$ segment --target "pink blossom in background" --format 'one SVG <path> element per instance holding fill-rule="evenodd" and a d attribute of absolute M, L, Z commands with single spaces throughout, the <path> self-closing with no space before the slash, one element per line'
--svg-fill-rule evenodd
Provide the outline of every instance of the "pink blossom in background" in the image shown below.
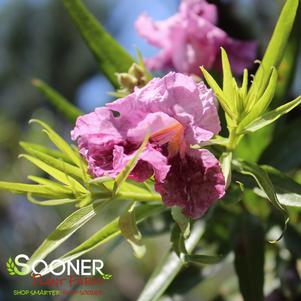
<path fill-rule="evenodd" d="M 213 67 L 220 68 L 220 47 L 224 47 L 228 54 L 234 74 L 243 74 L 243 69 L 251 66 L 256 57 L 257 43 L 253 41 L 242 41 L 234 39 L 228 36 L 226 32 L 216 26 L 218 19 L 216 6 L 208 3 L 204 0 L 182 0 L 178 13 L 163 21 L 154 21 L 146 14 L 141 15 L 136 22 L 136 28 L 139 34 L 154 46 L 161 49 L 158 55 L 154 57 L 145 59 L 145 63 L 151 71 L 168 70 L 174 69 L 179 72 L 189 74 L 200 74 L 199 66 L 204 66 L 207 70 Z"/>
<path fill-rule="evenodd" d="M 91 173 L 96 177 L 105 176 L 115 177 L 135 154 L 147 133 L 151 132 L 150 139 L 137 164 L 129 177 L 141 183 L 153 175 L 155 180 L 155 188 L 162 196 L 164 203 L 168 206 L 178 205 L 183 208 L 183 212 L 190 217 L 197 218 L 203 215 L 212 203 L 223 196 L 225 191 L 224 178 L 218 161 L 207 149 L 194 150 L 190 148 L 191 144 L 207 141 L 215 134 L 220 131 L 220 124 L 216 107 L 215 98 L 211 90 L 207 89 L 203 82 L 197 84 L 189 77 L 185 75 L 171 72 L 162 78 L 155 78 L 142 88 L 138 88 L 131 94 L 125 97 L 96 110 L 92 113 L 79 117 L 72 133 L 72 139 L 77 141 L 81 154 L 86 158 Z"/>

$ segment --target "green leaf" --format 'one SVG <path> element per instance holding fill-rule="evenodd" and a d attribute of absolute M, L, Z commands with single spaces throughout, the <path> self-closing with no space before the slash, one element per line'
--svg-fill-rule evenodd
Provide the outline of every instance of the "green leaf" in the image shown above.
<path fill-rule="evenodd" d="M 43 259 L 58 247 L 65 241 L 75 232 L 79 229 L 96 215 L 98 211 L 100 211 L 108 202 L 102 202 L 97 204 L 92 204 L 88 206 L 81 208 L 74 212 L 70 215 L 61 223 L 57 227 L 44 241 L 36 251 L 32 255 L 27 263 L 30 267 L 34 262 L 34 261 Z"/>
<path fill-rule="evenodd" d="M 65 154 L 74 164 L 81 168 L 82 164 L 80 159 L 74 151 L 66 141 L 61 137 L 45 123 L 39 120 L 33 119 L 28 123 L 37 123 L 41 126 L 42 126 L 45 132 L 48 136 L 49 138 L 59 150 Z"/>
<path fill-rule="evenodd" d="M 166 255 L 162 259 L 155 269 L 143 290 L 139 297 L 136 301 L 155 301 L 159 299 L 183 267 L 185 263 L 172 251 L 168 251 Z M 190 237 L 186 240 L 186 246 L 188 253 L 192 252 L 198 243 L 200 239 L 203 234 L 204 229 L 204 225 L 202 221 L 197 221 L 192 228 Z"/>
<path fill-rule="evenodd" d="M 266 89 L 263 94 L 254 104 L 250 104 L 250 106 L 248 110 L 249 111 L 246 116 L 241 122 L 239 125 L 238 131 L 242 131 L 244 127 L 266 111 L 275 94 L 277 84 L 278 74 L 277 69 L 273 67 L 269 83 Z"/>
<path fill-rule="evenodd" d="M 138 229 L 136 223 L 137 223 L 135 213 L 135 202 L 132 202 L 121 215 L 119 219 L 119 227 L 123 236 L 125 237 L 132 247 L 135 255 L 138 258 L 142 258 L 144 255 L 146 251 L 145 245 L 142 244 L 141 239 L 142 238 L 141 234 Z"/>
<path fill-rule="evenodd" d="M 222 170 L 225 178 L 226 188 L 228 188 L 231 183 L 232 175 L 232 152 L 225 152 L 221 155 L 220 159 Z"/>
<path fill-rule="evenodd" d="M 115 73 L 122 72 L 127 72 L 130 67 L 134 62 L 133 58 L 128 53 L 105 31 L 103 27 L 91 13 L 87 9 L 80 0 L 63 0 L 65 6 L 74 23 L 81 34 L 87 45 L 95 57 L 98 63 L 100 69 L 116 89 L 119 87 Z"/>
<path fill-rule="evenodd" d="M 279 201 L 283 206 L 297 207 L 301 208 L 301 185 L 296 182 L 292 179 L 283 173 L 276 169 L 270 166 L 263 165 L 261 167 L 269 176 L 272 182 Z M 258 191 L 254 191 L 262 196 L 265 197 L 267 196 Z"/>
<path fill-rule="evenodd" d="M 19 194 L 23 194 L 32 193 L 39 196 L 49 197 L 49 196 L 61 198 L 59 197 L 65 197 L 65 195 L 58 191 L 54 191 L 48 188 L 47 186 L 43 185 L 26 184 L 10 182 L 0 182 L 0 190 L 5 190 L 14 193 Z"/>
<path fill-rule="evenodd" d="M 76 191 L 82 193 L 86 193 L 87 191 L 80 183 L 73 178 L 69 176 L 65 173 L 47 164 L 40 160 L 28 155 L 20 155 L 20 157 L 24 157 L 25 158 L 47 173 L 54 178 L 63 183 L 71 187 Z"/>
<path fill-rule="evenodd" d="M 233 161 L 233 164 L 236 170 L 238 170 L 240 173 L 252 176 L 256 181 L 261 190 L 265 193 L 268 199 L 273 206 L 277 209 L 282 212 L 285 218 L 285 223 L 284 230 L 281 236 L 281 237 L 276 240 L 277 242 L 282 237 L 284 232 L 285 232 L 289 219 L 287 211 L 281 204 L 278 199 L 275 190 L 271 181 L 268 175 L 265 171 L 265 170 L 255 163 L 239 161 Z M 272 241 L 272 243 L 274 242 L 276 241 Z"/>
<path fill-rule="evenodd" d="M 113 198 L 116 200 L 124 200 L 128 201 L 129 200 L 143 202 L 149 202 L 149 201 L 153 202 L 162 201 L 161 195 L 149 189 L 149 187 L 144 185 L 143 183 L 139 183 L 131 180 L 127 180 L 127 181 L 123 183 L 119 190 L 118 194 Z M 111 193 L 115 185 L 115 182 L 111 180 L 105 180 L 104 182 L 97 184 L 97 181 L 95 185 L 98 186 L 101 184 L 106 193 L 106 195 L 108 191 Z M 104 193 L 105 192 L 100 192 L 100 198 L 102 198 Z M 96 192 L 94 195 L 97 197 L 99 192 Z"/>
<path fill-rule="evenodd" d="M 293 26 L 298 6 L 299 0 L 287 0 L 283 8 L 280 16 L 277 23 L 272 37 L 270 41 L 261 64 L 260 65 L 255 75 L 254 80 L 248 95 L 251 100 L 256 93 L 260 97 L 265 89 L 267 83 L 269 79 L 269 72 L 273 66 L 277 68 L 281 61 L 284 54 L 284 51 Z"/>
<path fill-rule="evenodd" d="M 35 87 L 48 99 L 51 104 L 67 118 L 70 122 L 74 123 L 78 117 L 84 113 L 79 110 L 79 109 L 72 104 L 56 91 L 49 86 L 44 82 L 38 79 L 34 79 L 32 82 Z"/>
<path fill-rule="evenodd" d="M 283 59 L 278 69 L 279 74 L 279 78 L 275 97 L 272 108 L 275 108 L 282 104 L 281 101 L 285 98 L 294 82 L 295 71 L 298 66 L 299 51 L 301 44 L 300 28 L 301 26 L 301 11 L 299 6 L 295 23 L 287 45 Z"/>
<path fill-rule="evenodd" d="M 231 69 L 230 64 L 226 51 L 221 47 L 222 60 L 223 78 L 223 92 L 225 96 L 225 100 L 226 100 L 230 108 L 230 109 L 235 108 L 235 104 L 231 103 L 231 101 L 234 101 L 235 96 L 235 92 L 233 89 L 233 77 Z"/>
<path fill-rule="evenodd" d="M 49 155 L 31 148 L 27 146 L 21 145 L 26 151 L 29 154 L 49 165 L 69 175 L 72 175 L 82 179 L 82 173 L 81 169 L 73 165 L 66 162 L 61 159 L 57 159 Z"/>
<path fill-rule="evenodd" d="M 199 264 L 203 265 L 214 264 L 219 263 L 222 259 L 223 258 L 222 256 L 204 255 L 190 255 L 186 254 L 184 257 L 187 262 Z"/>
<path fill-rule="evenodd" d="M 249 78 L 248 73 L 248 69 L 244 69 L 243 78 L 243 80 L 241 88 L 239 90 L 240 98 L 243 100 L 245 100 L 247 95 L 248 89 L 248 82 Z"/>
<path fill-rule="evenodd" d="M 225 97 L 223 90 L 221 88 L 215 80 L 207 70 L 202 66 L 200 68 L 203 74 L 206 81 L 210 87 L 216 94 L 223 95 Z"/>
<path fill-rule="evenodd" d="M 147 134 L 144 139 L 141 145 L 133 157 L 126 165 L 118 175 L 115 180 L 113 191 L 113 196 L 117 195 L 120 188 L 124 182 L 125 182 L 129 175 L 136 165 L 142 152 L 144 151 L 146 145 L 147 145 L 150 135 L 151 134 Z"/>
<path fill-rule="evenodd" d="M 45 178 L 34 176 L 28 176 L 28 180 L 29 179 L 39 184 L 43 185 L 48 188 L 47 189 L 64 194 L 73 194 L 73 192 L 71 188 L 67 186 L 63 185 Z"/>
<path fill-rule="evenodd" d="M 179 226 L 175 223 L 172 228 L 171 234 L 171 238 L 170 239 L 172 244 L 172 248 L 179 258 L 184 261 L 184 255 L 188 253 L 185 245 L 185 241 L 184 236 Z"/>
<path fill-rule="evenodd" d="M 244 215 L 236 229 L 237 236 L 237 240 L 235 244 L 235 268 L 239 281 L 240 290 L 245 301 L 263 301 L 264 299 L 263 289 L 264 281 L 264 247 L 265 241 L 263 228 L 261 224 L 254 216 L 248 215 Z"/>
<path fill-rule="evenodd" d="M 77 202 L 77 200 L 75 199 L 56 199 L 43 201 L 39 201 L 34 198 L 33 198 L 29 193 L 27 197 L 29 201 L 30 202 L 37 205 L 42 206 L 58 206 L 73 203 Z"/>
<path fill-rule="evenodd" d="M 203 74 L 206 81 L 210 87 L 214 92 L 218 99 L 223 109 L 227 115 L 234 119 L 235 117 L 229 106 L 227 102 L 226 97 L 224 93 L 212 76 L 210 74 L 204 67 L 201 67 L 201 70 Z"/>
<path fill-rule="evenodd" d="M 173 206 L 171 209 L 171 214 L 173 219 L 177 224 L 181 230 L 182 234 L 185 239 L 189 237 L 190 231 L 190 219 L 183 214 L 182 212 L 182 208 L 181 208 L 177 206 Z"/>
<path fill-rule="evenodd" d="M 88 239 L 84 242 L 58 259 L 65 263 L 73 260 L 80 257 L 85 254 L 91 251 L 101 245 L 111 240 L 121 234 L 119 226 L 119 218 L 117 218 L 110 223 L 106 225 L 94 234 Z M 148 205 L 141 205 L 136 207 L 135 210 L 136 219 L 137 223 L 141 222 L 145 219 L 153 215 L 159 214 L 161 212 L 166 208 L 161 205 L 153 205 L 146 204 Z M 43 271 L 43 275 L 49 273 L 49 270 Z M 53 266 L 56 268 L 62 264 L 57 264 L 59 265 Z"/>
<path fill-rule="evenodd" d="M 143 202 L 153 201 L 157 201 L 162 202 L 162 199 L 160 194 L 153 191 L 149 190 L 148 186 L 143 185 L 145 184 L 134 182 L 136 181 L 127 180 L 127 181 L 123 183 L 122 187 L 121 187 L 117 196 L 116 195 L 116 199 L 123 200 L 131 200 Z M 109 187 L 108 182 L 105 183 L 106 187 Z"/>
<path fill-rule="evenodd" d="M 243 129 L 240 129 L 241 133 L 254 132 L 272 123 L 285 114 L 289 113 L 291 110 L 298 106 L 301 102 L 301 96 L 300 96 L 294 100 L 287 103 L 275 109 L 264 114 L 260 117 L 256 119 L 248 125 Z"/>
<path fill-rule="evenodd" d="M 19 143 L 21 147 L 29 153 L 30 153 L 30 150 L 35 151 L 41 152 L 58 159 L 61 159 L 66 162 L 70 163 L 72 162 L 69 157 L 57 150 L 37 144 L 21 141 L 20 143 Z"/>
<path fill-rule="evenodd" d="M 214 138 L 210 139 L 209 141 L 203 142 L 199 144 L 191 145 L 190 147 L 193 149 L 200 149 L 205 147 L 206 146 L 216 145 L 227 146 L 229 142 L 229 139 L 218 135 L 215 135 Z"/>
<path fill-rule="evenodd" d="M 136 49 L 137 55 L 139 66 L 142 68 L 147 79 L 149 82 L 152 78 L 152 76 L 149 72 L 145 65 L 141 52 L 137 47 Z"/>
<path fill-rule="evenodd" d="M 102 188 L 103 186 L 102 184 L 106 182 L 113 182 L 114 180 L 114 178 L 107 176 L 103 176 L 101 177 L 95 178 L 90 180 L 89 183 L 91 184 L 100 185 Z"/>

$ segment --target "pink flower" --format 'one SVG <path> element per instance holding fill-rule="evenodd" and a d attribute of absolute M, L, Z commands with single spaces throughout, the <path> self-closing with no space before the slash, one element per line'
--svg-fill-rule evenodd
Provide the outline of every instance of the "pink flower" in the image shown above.
<path fill-rule="evenodd" d="M 213 67 L 220 68 L 220 47 L 224 47 L 228 54 L 234 74 L 243 74 L 243 69 L 251 66 L 255 58 L 257 46 L 256 42 L 252 41 L 244 41 L 236 40 L 228 36 L 226 32 L 216 26 L 217 22 L 217 9 L 215 5 L 209 4 L 204 0 L 182 0 L 178 13 L 164 21 L 153 21 L 150 17 L 145 14 L 141 15 L 136 22 L 136 28 L 139 34 L 147 40 L 151 44 L 161 49 L 160 53 L 155 57 L 146 59 L 146 63 L 147 67 L 154 71 L 175 69 L 176 71 L 188 74 L 200 74 L 199 66 L 204 66 L 207 70 Z"/>
<path fill-rule="evenodd" d="M 96 110 L 92 113 L 79 117 L 72 133 L 72 139 L 77 141 L 81 154 L 87 159 L 91 173 L 97 177 L 106 175 L 115 177 L 135 154 L 147 133 L 151 132 L 150 139 L 137 164 L 129 177 L 141 183 L 153 175 L 155 180 L 155 188 L 162 196 L 164 203 L 168 206 L 176 205 L 182 207 L 185 214 L 194 218 L 202 216 L 211 204 L 224 195 L 225 188 L 224 178 L 218 160 L 206 149 L 192 150 L 189 145 L 206 141 L 221 130 L 213 92 L 207 89 L 203 82 L 197 84 L 188 76 L 177 73 L 170 73 L 161 79 L 155 78 L 144 87 L 125 97 Z"/>

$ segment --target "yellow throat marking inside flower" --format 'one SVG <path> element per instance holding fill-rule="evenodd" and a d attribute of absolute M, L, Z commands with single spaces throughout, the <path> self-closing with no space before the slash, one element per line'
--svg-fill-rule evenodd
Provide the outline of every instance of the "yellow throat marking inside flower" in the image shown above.
<path fill-rule="evenodd" d="M 168 152 L 169 158 L 175 156 L 180 150 L 180 154 L 183 148 L 183 140 L 184 128 L 179 122 L 175 121 L 174 123 L 167 127 L 163 129 L 157 131 L 151 136 L 151 140 L 157 142 L 162 145 L 166 143 L 168 143 Z"/>

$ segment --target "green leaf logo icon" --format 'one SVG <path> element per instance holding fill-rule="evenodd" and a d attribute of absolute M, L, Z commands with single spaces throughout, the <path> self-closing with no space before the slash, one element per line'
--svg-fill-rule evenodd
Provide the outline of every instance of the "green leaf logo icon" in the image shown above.
<path fill-rule="evenodd" d="M 6 267 L 8 272 L 8 274 L 13 276 L 14 275 L 23 276 L 27 274 L 28 273 L 19 271 L 11 257 L 10 256 L 6 263 Z"/>
<path fill-rule="evenodd" d="M 15 269 L 15 265 L 11 257 L 9 257 L 8 261 L 6 263 L 7 270 L 9 275 L 14 275 L 16 274 Z"/>

